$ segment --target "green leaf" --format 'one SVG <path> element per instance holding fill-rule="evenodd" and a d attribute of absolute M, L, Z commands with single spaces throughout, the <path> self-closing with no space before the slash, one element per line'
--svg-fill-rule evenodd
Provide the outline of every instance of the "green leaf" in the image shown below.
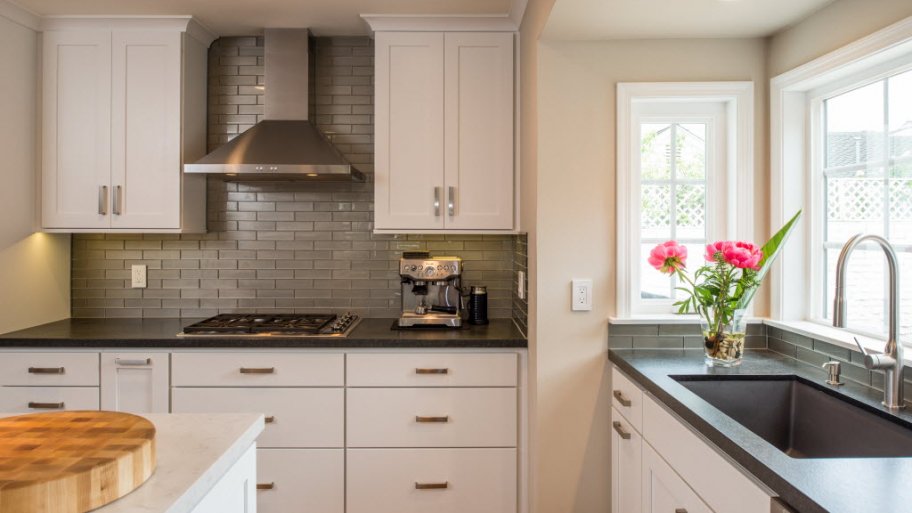
<path fill-rule="evenodd" d="M 777 258 L 796 225 L 802 214 L 800 209 L 789 221 L 762 246 L 763 257 L 759 263 L 760 267 L 753 279 L 756 285 L 746 292 L 741 298 L 736 309 L 744 309 L 749 305 L 759 287 L 760 284 Z"/>

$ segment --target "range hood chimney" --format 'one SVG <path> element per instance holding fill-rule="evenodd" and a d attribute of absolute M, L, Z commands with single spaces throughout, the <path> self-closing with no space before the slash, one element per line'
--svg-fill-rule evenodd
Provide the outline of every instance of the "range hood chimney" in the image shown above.
<path fill-rule="evenodd" d="M 337 181 L 364 180 L 364 175 L 353 167 L 308 118 L 314 105 L 314 63 L 311 38 L 308 29 L 265 29 L 265 119 L 193 164 L 185 164 L 183 172 L 220 175 L 227 181 L 281 181 L 292 180 Z"/>

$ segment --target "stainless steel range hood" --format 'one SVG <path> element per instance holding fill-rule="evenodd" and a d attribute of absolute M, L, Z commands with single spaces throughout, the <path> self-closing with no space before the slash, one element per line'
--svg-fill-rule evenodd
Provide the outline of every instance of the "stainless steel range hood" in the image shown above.
<path fill-rule="evenodd" d="M 308 118 L 312 106 L 313 60 L 311 40 L 308 29 L 265 29 L 265 115 L 262 121 L 196 162 L 184 165 L 184 172 L 219 175 L 226 180 L 239 181 L 277 181 L 294 180 L 337 181 L 364 180 L 364 175 L 353 167 Z"/>

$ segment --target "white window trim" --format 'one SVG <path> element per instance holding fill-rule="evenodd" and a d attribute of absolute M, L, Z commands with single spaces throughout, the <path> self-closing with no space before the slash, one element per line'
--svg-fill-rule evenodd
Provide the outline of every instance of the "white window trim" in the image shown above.
<path fill-rule="evenodd" d="M 631 257 L 631 242 L 639 227 L 631 227 L 631 201 L 639 200 L 626 192 L 637 182 L 632 175 L 634 155 L 630 151 L 630 128 L 633 116 L 633 103 L 640 101 L 713 101 L 726 103 L 728 139 L 726 174 L 728 191 L 736 206 L 734 216 L 727 224 L 727 236 L 751 240 L 753 236 L 753 213 L 754 139 L 754 91 L 752 82 L 665 82 L 661 83 L 617 83 L 617 122 L 616 165 L 617 187 L 616 201 L 617 231 L 617 284 L 616 319 L 632 318 L 633 294 L 633 284 L 630 278 L 634 265 L 639 265 Z"/>
<path fill-rule="evenodd" d="M 873 78 L 884 65 L 912 52 L 912 16 L 772 79 L 770 84 L 771 206 L 770 222 L 773 227 L 782 226 L 799 208 L 807 212 L 791 238 L 805 243 L 785 245 L 779 262 L 770 273 L 771 297 L 771 318 L 785 325 L 800 325 L 806 333 L 815 325 L 819 334 L 832 337 L 833 330 L 822 323 L 810 301 L 818 296 L 812 294 L 821 285 L 810 279 L 818 270 L 812 263 L 812 241 L 817 240 L 822 226 L 813 213 L 820 210 L 820 197 L 815 193 L 813 163 L 821 142 L 810 133 L 809 122 L 814 115 L 815 101 L 830 83 L 835 88 L 844 86 L 861 73 L 869 72 Z M 882 343 L 863 337 L 864 345 L 880 350 Z"/>

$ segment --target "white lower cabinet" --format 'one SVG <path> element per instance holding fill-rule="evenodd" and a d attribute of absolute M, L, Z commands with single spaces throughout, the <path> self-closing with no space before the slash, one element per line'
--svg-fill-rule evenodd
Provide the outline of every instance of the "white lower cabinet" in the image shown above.
<path fill-rule="evenodd" d="M 166 413 L 170 412 L 169 353 L 165 352 L 151 353 L 101 353 L 101 409 L 139 414 L 144 413 Z"/>
<path fill-rule="evenodd" d="M 642 476 L 643 500 L 642 504 L 644 513 L 712 513 L 712 511 L 696 494 L 688 485 L 648 444 L 644 444 L 642 455 Z"/>
<path fill-rule="evenodd" d="M 0 396 L 0 411 L 14 413 L 35 413 L 66 410 L 99 410 L 99 387 L 4 387 Z"/>
<path fill-rule="evenodd" d="M 347 453 L 347 513 L 515 513 L 517 506 L 517 454 L 515 449 L 349 449 Z"/>
<path fill-rule="evenodd" d="M 260 448 L 257 454 L 257 502 L 259 513 L 340 513 L 345 512 L 344 449 L 266 449 Z"/>
<path fill-rule="evenodd" d="M 219 480 L 198 504 L 192 509 L 190 513 L 253 513 L 257 512 L 256 495 L 257 452 L 256 445 L 252 445 L 244 454 Z"/>
<path fill-rule="evenodd" d="M 629 421 L 620 414 L 616 408 L 612 408 L 611 460 L 612 486 L 611 490 L 612 504 L 612 513 L 629 513 L 641 511 L 642 487 L 642 462 L 641 457 L 643 445 L 642 436 L 635 429 Z"/>

